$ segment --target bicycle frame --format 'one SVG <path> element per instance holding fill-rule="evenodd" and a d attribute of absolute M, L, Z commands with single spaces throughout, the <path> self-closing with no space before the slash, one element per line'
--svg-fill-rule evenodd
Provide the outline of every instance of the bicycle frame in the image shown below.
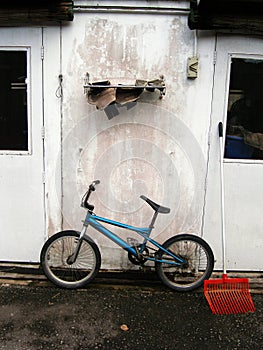
<path fill-rule="evenodd" d="M 174 259 L 174 261 L 171 261 L 163 259 L 159 259 L 155 257 L 146 257 L 147 260 L 152 261 L 170 264 L 171 265 L 180 266 L 186 262 L 183 258 L 177 256 L 164 248 L 157 242 L 150 237 L 151 232 L 153 228 L 153 222 L 155 221 L 157 214 L 153 217 L 152 223 L 149 227 L 145 228 L 141 228 L 132 226 L 119 222 L 101 217 L 94 214 L 88 211 L 86 216 L 80 236 L 80 240 L 86 234 L 87 228 L 89 225 L 107 237 L 128 252 L 135 256 L 138 256 L 138 252 L 136 249 L 100 223 L 101 222 L 105 223 L 122 228 L 135 232 L 144 238 L 144 242 L 142 244 L 142 251 L 145 247 L 148 241 L 159 249 L 163 251 Z"/>

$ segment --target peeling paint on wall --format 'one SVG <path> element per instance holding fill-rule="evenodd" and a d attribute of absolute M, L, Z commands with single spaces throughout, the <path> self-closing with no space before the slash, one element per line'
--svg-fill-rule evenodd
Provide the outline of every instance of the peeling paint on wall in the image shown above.
<path fill-rule="evenodd" d="M 186 29 L 186 17 L 148 16 L 113 15 L 91 16 L 83 14 L 75 17 L 77 28 L 63 30 L 65 39 L 63 64 L 66 75 L 64 86 L 63 121 L 63 211 L 65 227 L 80 227 L 82 217 L 85 213 L 79 206 L 80 199 L 90 181 L 98 177 L 102 181 L 94 195 L 95 213 L 138 226 L 148 226 L 153 210 L 138 197 L 143 194 L 164 205 L 171 207 L 171 215 L 159 215 L 153 235 L 162 241 L 178 232 L 193 231 L 199 234 L 202 210 L 202 198 L 205 163 L 202 150 L 193 134 L 183 120 L 186 97 L 185 90 L 188 86 L 185 67 L 187 57 L 192 50 L 191 41 L 191 33 Z M 88 71 L 93 81 L 107 78 L 114 84 L 124 83 L 129 84 L 137 78 L 145 79 L 164 74 L 168 93 L 162 101 L 145 93 L 143 100 L 130 110 L 123 108 L 118 116 L 109 121 L 104 113 L 87 104 L 83 94 L 81 80 Z M 106 267 L 118 267 L 123 258 L 121 251 L 119 258 L 111 255 L 112 243 L 95 234 L 98 244 L 103 246 Z"/>

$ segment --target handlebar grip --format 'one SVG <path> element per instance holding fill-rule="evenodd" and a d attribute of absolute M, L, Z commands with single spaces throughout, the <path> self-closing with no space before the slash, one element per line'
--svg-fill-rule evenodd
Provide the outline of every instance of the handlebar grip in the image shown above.
<path fill-rule="evenodd" d="M 221 122 L 220 121 L 218 125 L 219 137 L 223 137 L 223 123 Z"/>
<path fill-rule="evenodd" d="M 94 186 L 92 190 L 91 186 L 90 184 L 89 189 L 83 202 L 83 206 L 87 209 L 91 211 L 95 210 L 94 209 L 94 206 L 88 203 L 89 195 L 90 197 L 91 192 L 95 190 Z"/>

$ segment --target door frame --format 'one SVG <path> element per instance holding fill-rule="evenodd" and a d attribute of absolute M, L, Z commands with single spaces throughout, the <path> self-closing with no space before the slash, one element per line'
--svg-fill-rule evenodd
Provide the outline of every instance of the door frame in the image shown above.
<path fill-rule="evenodd" d="M 226 128 L 231 63 L 231 59 L 237 57 L 256 58 L 263 59 L 263 39 L 221 34 L 216 37 L 214 70 L 213 95 L 211 103 L 211 107 L 209 134 L 209 150 L 208 163 L 207 182 L 205 198 L 204 224 L 203 228 L 204 234 L 214 250 L 216 257 L 216 262 L 215 269 L 222 270 L 222 259 L 221 212 L 220 205 L 221 201 L 220 180 L 220 149 L 218 129 L 218 124 L 221 120 L 224 125 L 224 132 Z M 249 242 L 248 247 L 253 250 L 252 244 L 255 248 L 259 243 L 256 232 L 253 237 L 247 236 L 249 229 L 242 235 L 237 236 L 230 228 L 226 226 L 227 254 L 227 269 L 235 271 L 241 270 L 258 271 L 262 269 L 257 253 L 253 254 L 248 254 L 243 256 L 244 263 L 241 261 L 242 257 L 239 253 L 238 248 L 246 245 L 245 241 Z M 231 174 L 230 166 L 242 167 L 242 168 L 250 166 L 263 166 L 262 160 L 224 159 L 226 195 L 226 197 L 230 195 L 228 191 L 230 187 L 227 180 Z M 226 212 L 226 225 L 233 224 L 227 217 L 227 209 Z M 258 48 L 262 48 L 262 54 L 258 52 Z M 231 210 L 228 205 L 229 214 Z M 225 202 L 227 208 L 227 198 Z M 237 200 L 235 205 L 238 205 Z"/>

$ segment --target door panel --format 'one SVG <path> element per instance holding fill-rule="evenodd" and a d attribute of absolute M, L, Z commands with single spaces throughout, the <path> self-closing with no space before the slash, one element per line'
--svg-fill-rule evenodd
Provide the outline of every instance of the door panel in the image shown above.
<path fill-rule="evenodd" d="M 42 67 L 41 56 L 42 34 L 41 28 L 1 28 L 0 45 L 0 68 L 2 75 L 2 81 L 0 85 L 2 113 L 0 112 L 0 199 L 0 261 L 24 261 L 28 262 L 39 261 L 39 252 L 44 241 L 45 231 L 44 208 L 44 188 L 42 179 L 43 169 L 43 142 L 41 136 L 41 131 L 43 126 L 42 95 Z"/>
<path fill-rule="evenodd" d="M 256 59 L 259 64 L 258 69 L 263 59 L 263 42 L 259 38 L 219 36 L 217 42 L 217 57 L 215 69 L 214 89 L 212 105 L 211 132 L 210 159 L 208 178 L 206 213 L 205 222 L 205 234 L 215 251 L 217 260 L 216 268 L 222 268 L 221 234 L 220 191 L 219 147 L 218 126 L 219 120 L 224 122 L 225 134 L 229 133 L 230 121 L 229 105 L 232 100 L 243 98 L 244 91 L 239 84 L 242 78 L 255 85 L 255 81 L 260 82 L 262 78 L 256 78 L 257 74 L 244 77 L 244 72 L 241 67 L 244 62 L 254 65 Z M 263 217 L 261 211 L 263 204 L 263 162 L 259 150 L 256 155 L 242 156 L 225 154 L 224 164 L 225 184 L 225 205 L 226 227 L 227 261 L 227 269 L 232 270 L 252 270 L 257 271 L 262 269 L 262 247 Z M 237 78 L 233 87 L 233 69 L 240 71 L 234 71 Z M 238 135 L 238 139 L 244 139 L 243 135 Z M 261 132 L 260 128 L 250 131 Z M 252 128 L 246 124 L 245 129 Z M 239 118 L 244 111 L 238 113 Z M 250 111 L 249 117 L 253 115 Z"/>

